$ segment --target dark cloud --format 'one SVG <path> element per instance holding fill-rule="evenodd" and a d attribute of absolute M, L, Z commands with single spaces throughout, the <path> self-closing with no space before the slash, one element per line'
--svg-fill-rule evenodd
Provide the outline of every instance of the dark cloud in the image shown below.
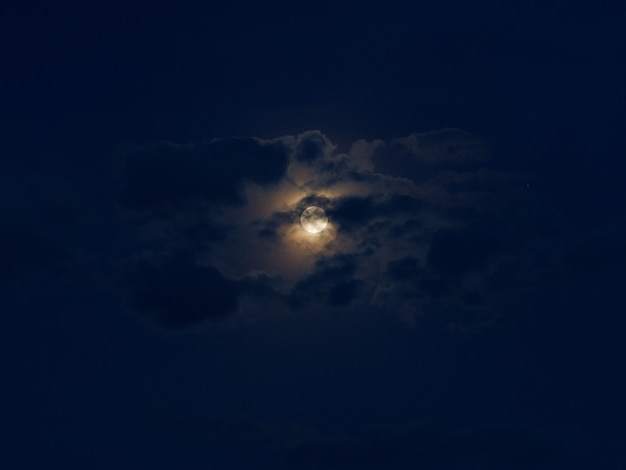
<path fill-rule="evenodd" d="M 167 258 L 153 261 L 140 261 L 133 268 L 129 276 L 131 303 L 136 310 L 154 317 L 167 328 L 176 329 L 186 328 L 198 325 L 209 319 L 221 318 L 237 311 L 239 288 L 235 282 L 226 280 L 217 269 L 198 265 L 184 256 L 177 257 L 172 256 Z"/>
<path fill-rule="evenodd" d="M 173 265 L 139 269 L 146 280 L 141 290 L 133 287 L 135 306 L 152 314 L 168 327 L 180 328 L 236 312 L 239 301 L 245 297 L 287 305 L 293 309 L 353 306 L 357 304 L 418 317 L 428 310 L 441 318 L 432 325 L 490 323 L 484 318 L 494 302 L 528 286 L 536 268 L 524 258 L 540 251 L 533 243 L 558 237 L 546 212 L 536 211 L 537 204 L 524 195 L 519 177 L 486 169 L 489 149 L 482 139 L 457 129 L 446 129 L 389 141 L 356 141 L 348 153 L 339 153 L 330 140 L 317 130 L 267 141 L 251 138 L 236 138 L 186 145 L 159 143 L 142 147 L 128 156 L 127 183 L 121 199 L 125 207 L 151 210 L 138 223 L 149 244 L 142 244 L 157 259 L 169 259 L 175 251 L 187 253 L 187 266 Z M 323 208 L 328 213 L 330 230 L 316 238 L 304 234 L 298 222 L 303 209 L 313 205 Z M 197 299 L 185 304 L 181 298 L 185 296 Z"/>
<path fill-rule="evenodd" d="M 411 214 L 416 215 L 425 205 L 423 201 L 413 196 L 402 194 L 394 194 L 380 204 L 379 209 L 382 213 L 391 214 Z"/>
<path fill-rule="evenodd" d="M 181 234 L 190 246 L 196 244 L 204 247 L 208 243 L 214 243 L 224 241 L 229 234 L 233 229 L 232 227 L 220 226 L 208 220 L 196 220 L 191 223 L 182 227 Z"/>
<path fill-rule="evenodd" d="M 246 296 L 251 297 L 257 300 L 266 301 L 284 301 L 284 296 L 277 290 L 277 286 L 283 283 L 284 279 L 262 272 L 256 272 L 250 274 L 244 278 L 237 280 L 238 290 L 241 296 Z"/>
<path fill-rule="evenodd" d="M 358 288 L 362 285 L 362 281 L 353 279 L 339 282 L 333 285 L 330 289 L 327 296 L 327 303 L 332 306 L 346 306 L 350 305 L 357 295 Z"/>
<path fill-rule="evenodd" d="M 432 132 L 412 134 L 404 138 L 393 139 L 388 145 L 379 145 L 372 155 L 373 161 L 377 170 L 393 176 L 407 177 L 417 181 L 422 181 L 430 177 L 439 170 L 464 170 L 479 167 L 488 160 L 490 153 L 489 147 L 484 140 L 468 132 L 452 128 Z"/>
<path fill-rule="evenodd" d="M 290 306 L 297 309 L 312 305 L 319 306 L 321 301 L 323 305 L 338 306 L 348 306 L 356 297 L 362 282 L 354 277 L 357 270 L 358 255 L 339 253 L 327 258 L 322 258 L 316 262 L 313 272 L 305 278 L 296 283 L 289 295 L 288 300 Z"/>
<path fill-rule="evenodd" d="M 328 211 L 329 215 L 343 228 L 350 230 L 357 229 L 368 225 L 374 220 L 378 218 L 384 219 L 388 222 L 393 222 L 394 216 L 401 215 L 417 215 L 424 205 L 422 201 L 413 196 L 402 194 L 393 194 L 384 198 L 373 196 L 346 196 L 335 199 Z"/>
<path fill-rule="evenodd" d="M 344 230 L 353 230 L 366 229 L 378 219 L 382 219 L 385 224 L 394 224 L 393 216 L 402 215 L 417 215 L 424 205 L 422 201 L 415 197 L 409 195 L 397 194 L 388 197 L 374 196 L 344 196 L 333 199 L 315 194 L 311 194 L 299 200 L 294 209 L 288 212 L 277 212 L 265 220 L 261 221 L 262 227 L 259 231 L 259 235 L 270 238 L 275 236 L 280 227 L 288 224 L 297 223 L 303 210 L 310 206 L 317 206 L 323 208 L 331 219 Z M 405 228 L 411 228 L 411 222 L 401 221 Z M 396 230 L 402 230 L 401 226 Z"/>
<path fill-rule="evenodd" d="M 404 220 L 398 223 L 394 221 L 389 228 L 389 235 L 396 237 L 401 237 L 409 235 L 417 234 L 423 223 L 416 219 L 412 218 L 410 219 Z"/>
<path fill-rule="evenodd" d="M 179 145 L 166 142 L 155 143 L 138 148 L 127 157 L 126 168 L 126 185 L 121 200 L 123 205 L 131 209 L 171 211 L 179 210 L 187 205 L 199 202 L 242 203 L 246 200 L 243 191 L 243 180 L 248 180 L 265 185 L 277 182 L 284 176 L 288 162 L 288 148 L 280 142 L 266 142 L 252 138 L 229 138 L 198 144 Z"/>
<path fill-rule="evenodd" d="M 307 163 L 312 163 L 323 158 L 326 153 L 333 148 L 332 144 L 329 141 L 320 131 L 308 131 L 300 135 L 294 153 L 294 159 L 297 161 Z"/>
<path fill-rule="evenodd" d="M 294 162 L 300 165 L 297 178 L 301 184 L 311 190 L 317 191 L 326 189 L 330 186 L 343 183 L 347 181 L 358 181 L 363 182 L 372 179 L 373 165 L 371 161 L 371 153 L 370 144 L 363 141 L 356 142 L 348 153 L 337 152 L 337 147 L 324 135 L 319 131 L 308 131 L 296 137 L 293 155 Z"/>
<path fill-rule="evenodd" d="M 376 215 L 374 199 L 371 197 L 358 197 L 348 196 L 335 201 L 334 206 L 329 212 L 329 215 L 335 219 L 342 227 L 349 228 L 366 224 Z"/>
<path fill-rule="evenodd" d="M 296 214 L 300 214 L 303 210 L 310 206 L 317 206 L 328 211 L 332 206 L 333 202 L 329 197 L 322 196 L 315 194 L 311 194 L 302 198 L 298 201 L 294 211 Z"/>
<path fill-rule="evenodd" d="M 277 236 L 280 228 L 285 226 L 299 223 L 302 212 L 309 206 L 318 206 L 327 211 L 331 208 L 333 203 L 331 199 L 327 197 L 314 194 L 311 194 L 300 199 L 292 210 L 276 212 L 264 219 L 254 222 L 261 227 L 258 232 L 259 236 L 269 239 L 277 240 Z"/>
<path fill-rule="evenodd" d="M 277 239 L 279 229 L 284 226 L 291 224 L 298 223 L 301 211 L 291 211 L 287 212 L 278 212 L 273 214 L 269 217 L 267 219 L 258 221 L 258 223 L 261 227 L 258 231 L 258 235 L 263 238 L 276 241 Z"/>
<path fill-rule="evenodd" d="M 420 272 L 419 259 L 409 256 L 403 258 L 390 261 L 387 266 L 387 275 L 391 277 L 394 280 L 398 281 L 415 280 Z"/>

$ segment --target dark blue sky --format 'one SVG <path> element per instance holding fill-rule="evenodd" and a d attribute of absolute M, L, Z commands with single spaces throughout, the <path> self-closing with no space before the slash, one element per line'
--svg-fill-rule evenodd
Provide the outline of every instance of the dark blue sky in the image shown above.
<path fill-rule="evenodd" d="M 3 142 L 0 187 L 0 306 L 4 322 L 0 339 L 1 468 L 189 469 L 622 468 L 626 463 L 626 382 L 623 377 L 626 246 L 624 171 L 626 104 L 626 8 L 618 2 L 551 2 L 538 6 L 452 1 L 410 6 L 400 2 L 287 5 L 252 3 L 125 6 L 16 3 L 0 6 L 0 133 Z M 333 227 L 317 243 L 301 237 L 295 217 L 310 203 L 326 209 Z"/>

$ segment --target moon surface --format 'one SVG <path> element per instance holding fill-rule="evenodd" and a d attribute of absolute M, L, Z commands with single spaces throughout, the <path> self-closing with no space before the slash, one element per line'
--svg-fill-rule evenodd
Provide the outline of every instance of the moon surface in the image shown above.
<path fill-rule="evenodd" d="M 324 210 L 317 206 L 310 206 L 305 209 L 302 214 L 300 218 L 301 224 L 304 229 L 308 232 L 314 234 L 318 233 L 322 231 L 327 227 L 328 223 L 328 218 Z"/>

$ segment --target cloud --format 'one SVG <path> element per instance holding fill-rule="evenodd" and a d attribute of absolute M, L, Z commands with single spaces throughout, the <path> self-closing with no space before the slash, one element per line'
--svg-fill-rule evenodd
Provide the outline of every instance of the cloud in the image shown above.
<path fill-rule="evenodd" d="M 180 145 L 167 142 L 157 142 L 138 147 L 130 150 L 126 160 L 126 186 L 121 197 L 122 204 L 130 209 L 176 211 L 196 202 L 209 202 L 239 204 L 246 202 L 243 190 L 244 179 L 265 185 L 278 182 L 284 175 L 287 168 L 288 158 L 287 147 L 280 142 L 271 142 L 253 138 L 229 138 L 213 140 L 207 143 Z"/>
<path fill-rule="evenodd" d="M 377 219 L 391 219 L 395 216 L 404 215 L 417 215 L 423 206 L 423 202 L 414 196 L 403 194 L 390 194 L 392 195 L 354 196 L 346 196 L 340 197 L 334 200 L 328 209 L 329 215 L 333 217 L 341 227 L 349 230 L 353 230 L 367 225 Z"/>
<path fill-rule="evenodd" d="M 357 270 L 358 255 L 339 253 L 327 258 L 322 258 L 317 261 L 312 273 L 297 282 L 288 295 L 288 303 L 293 308 L 299 309 L 312 304 L 316 305 L 321 300 L 323 304 L 337 307 L 350 305 L 356 297 L 359 289 L 364 282 L 354 277 Z"/>
<path fill-rule="evenodd" d="M 387 265 L 386 274 L 391 278 L 397 281 L 404 281 L 417 278 L 420 272 L 419 264 L 419 260 L 411 256 L 406 256 L 406 257 L 389 261 Z"/>
<path fill-rule="evenodd" d="M 131 288 L 134 307 L 151 313 L 167 328 L 182 328 L 242 313 L 252 302 L 272 302 L 273 308 L 365 308 L 396 313 L 413 321 L 433 311 L 442 325 L 488 323 L 488 312 L 520 286 L 515 283 L 493 283 L 493 276 L 536 250 L 537 240 L 553 237 L 555 232 L 538 229 L 540 220 L 549 219 L 536 200 L 524 193 L 523 176 L 488 169 L 489 148 L 482 139 L 457 129 L 446 129 L 383 142 L 359 140 L 344 154 L 319 130 L 268 140 L 252 138 L 230 138 L 195 144 L 156 143 L 138 147 L 127 155 L 126 183 L 120 200 L 123 207 L 144 214 L 134 219 L 142 239 L 136 242 L 158 265 L 136 265 Z M 317 236 L 306 233 L 299 225 L 300 213 L 311 204 L 325 208 L 330 220 L 328 228 Z M 185 252 L 184 264 L 173 259 Z"/>
<path fill-rule="evenodd" d="M 476 168 L 486 163 L 490 156 L 490 148 L 484 140 L 468 132 L 452 128 L 447 128 L 441 130 L 423 133 L 415 133 L 406 137 L 393 139 L 387 144 L 380 141 L 375 141 L 369 155 L 377 170 L 392 176 L 408 177 L 416 181 L 423 181 L 439 171 L 446 170 L 453 170 L 462 171 Z"/>
<path fill-rule="evenodd" d="M 183 256 L 173 256 L 168 258 L 152 261 L 142 260 L 135 265 L 129 275 L 130 301 L 134 308 L 140 312 L 150 314 L 166 327 L 175 330 L 197 325 L 208 319 L 222 317 L 236 312 L 238 307 L 238 287 L 235 282 L 226 280 L 216 268 L 201 266 Z"/>
<path fill-rule="evenodd" d="M 295 161 L 310 164 L 321 160 L 337 148 L 332 144 L 328 138 L 318 131 L 307 131 L 300 135 L 295 146 L 293 157 Z"/>
<path fill-rule="evenodd" d="M 389 145 L 390 153 L 398 157 L 408 157 L 422 164 L 439 168 L 453 166 L 462 166 L 467 167 L 478 162 L 484 162 L 488 159 L 490 151 L 485 141 L 474 134 L 458 129 L 447 128 L 441 130 L 423 133 L 415 133 L 403 138 L 393 139 Z"/>

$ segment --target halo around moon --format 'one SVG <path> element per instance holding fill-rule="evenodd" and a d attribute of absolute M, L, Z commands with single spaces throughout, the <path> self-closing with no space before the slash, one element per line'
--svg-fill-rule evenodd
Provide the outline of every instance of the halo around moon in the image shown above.
<path fill-rule="evenodd" d="M 327 227 L 328 223 L 328 218 L 324 210 L 317 206 L 308 206 L 302 213 L 300 219 L 302 227 L 308 232 L 314 234 L 318 233 L 322 231 Z"/>

